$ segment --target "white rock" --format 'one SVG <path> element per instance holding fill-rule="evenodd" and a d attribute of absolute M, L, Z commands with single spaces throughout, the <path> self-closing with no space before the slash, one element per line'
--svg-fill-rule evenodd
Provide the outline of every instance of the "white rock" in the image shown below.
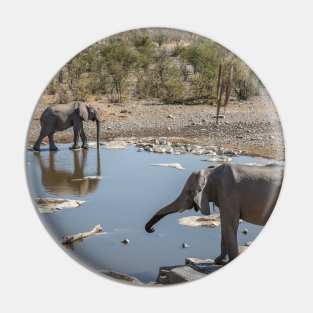
<path fill-rule="evenodd" d="M 128 145 L 128 143 L 124 141 L 112 141 L 105 143 L 105 145 L 106 149 L 126 149 Z"/>
<path fill-rule="evenodd" d="M 182 165 L 178 163 L 160 163 L 158 164 L 150 164 L 153 166 L 167 167 L 171 167 L 179 170 L 183 170 L 186 168 L 182 167 Z"/>
<path fill-rule="evenodd" d="M 231 162 L 232 158 L 227 156 L 220 155 L 212 156 L 209 155 L 208 157 L 208 161 L 211 162 L 223 163 L 227 163 Z"/>
<path fill-rule="evenodd" d="M 212 215 L 204 216 L 193 216 L 183 217 L 179 219 L 179 224 L 181 225 L 193 227 L 203 227 L 212 228 L 216 227 L 220 225 L 220 218 L 219 214 L 210 214 Z"/>
<path fill-rule="evenodd" d="M 79 206 L 84 203 L 85 203 L 85 201 L 73 200 L 66 199 L 50 198 L 36 198 L 34 199 L 37 205 L 38 211 L 41 213 L 52 213 L 56 212 L 65 208 L 75 208 Z"/>

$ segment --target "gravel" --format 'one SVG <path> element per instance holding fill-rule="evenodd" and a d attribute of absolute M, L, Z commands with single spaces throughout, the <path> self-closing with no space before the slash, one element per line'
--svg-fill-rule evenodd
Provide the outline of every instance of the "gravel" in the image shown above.
<path fill-rule="evenodd" d="M 278 115 L 269 96 L 265 94 L 261 96 L 251 98 L 245 102 L 231 101 L 225 113 L 223 109 L 221 113 L 224 117 L 219 119 L 218 126 L 216 122 L 216 106 L 203 104 L 197 105 L 176 105 L 150 104 L 144 101 L 129 102 L 122 105 L 118 104 L 110 104 L 106 101 L 90 102 L 100 114 L 101 128 L 100 140 L 112 140 L 118 138 L 126 138 L 163 137 L 170 138 L 171 142 L 179 142 L 203 145 L 216 145 L 224 148 L 241 150 L 243 154 L 257 155 L 282 160 L 284 159 L 284 144 L 282 130 Z M 34 143 L 40 131 L 39 116 L 47 105 L 40 104 L 35 112 L 28 135 L 28 143 Z M 73 138 L 72 129 L 57 133 L 55 137 L 56 142 L 71 142 Z M 85 124 L 85 129 L 90 139 L 94 140 L 96 133 L 95 123 L 89 122 Z"/>

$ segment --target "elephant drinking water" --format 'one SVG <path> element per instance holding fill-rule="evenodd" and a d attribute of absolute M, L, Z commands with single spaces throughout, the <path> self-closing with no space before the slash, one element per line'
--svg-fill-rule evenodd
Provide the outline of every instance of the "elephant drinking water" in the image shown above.
<path fill-rule="evenodd" d="M 283 175 L 283 167 L 274 165 L 260 166 L 236 165 L 224 164 L 217 167 L 199 171 L 192 173 L 186 182 L 181 193 L 176 200 L 159 210 L 148 222 L 145 227 L 146 231 L 150 233 L 154 231 L 153 226 L 166 215 L 194 208 L 197 212 L 199 210 L 204 214 L 210 214 L 210 207 L 209 203 L 212 202 L 219 207 L 221 223 L 221 255 L 215 259 L 216 263 L 225 263 L 227 255 L 230 261 L 238 255 L 237 231 L 240 218 L 247 222 L 259 225 L 265 225 L 273 210 L 280 191 Z"/>
<path fill-rule="evenodd" d="M 74 149 L 79 148 L 78 141 L 80 135 L 82 142 L 82 148 L 88 148 L 87 140 L 87 136 L 85 134 L 83 126 L 83 121 L 87 122 L 89 120 L 96 122 L 97 130 L 97 147 L 99 147 L 99 137 L 100 125 L 96 110 L 89 105 L 85 103 L 79 102 L 74 102 L 67 104 L 59 104 L 51 106 L 45 109 L 40 118 L 41 127 L 41 131 L 37 140 L 33 147 L 34 150 L 39 151 L 40 149 L 40 145 L 44 137 L 48 136 L 49 140 L 49 146 L 50 150 L 58 150 L 54 142 L 54 133 L 58 131 L 62 131 L 67 129 L 73 126 L 74 136 L 74 143 L 72 147 Z"/>

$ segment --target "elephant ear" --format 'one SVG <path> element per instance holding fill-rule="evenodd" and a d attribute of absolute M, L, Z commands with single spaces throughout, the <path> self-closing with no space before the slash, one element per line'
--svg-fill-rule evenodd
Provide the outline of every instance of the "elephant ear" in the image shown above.
<path fill-rule="evenodd" d="M 198 208 L 199 210 L 200 208 L 201 213 L 205 215 L 209 215 L 210 213 L 210 207 L 209 202 L 208 195 L 205 189 L 205 188 L 207 184 L 207 176 L 203 170 L 201 170 L 197 176 L 197 188 L 194 195 L 194 199 L 193 199 Z"/>
<path fill-rule="evenodd" d="M 88 104 L 79 102 L 76 102 L 74 106 L 75 110 L 77 110 L 79 115 L 82 119 L 84 121 L 88 121 L 88 115 L 89 117 L 88 108 Z"/>

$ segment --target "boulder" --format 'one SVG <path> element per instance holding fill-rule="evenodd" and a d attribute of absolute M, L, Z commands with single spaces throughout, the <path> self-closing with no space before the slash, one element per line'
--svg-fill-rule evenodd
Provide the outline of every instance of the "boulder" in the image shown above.
<path fill-rule="evenodd" d="M 189 266 L 188 266 L 180 265 L 182 266 L 177 266 L 161 267 L 159 271 L 159 274 L 157 279 L 157 283 L 164 284 L 162 285 L 174 284 L 191 281 L 205 277 L 206 275 L 196 270 Z"/>

